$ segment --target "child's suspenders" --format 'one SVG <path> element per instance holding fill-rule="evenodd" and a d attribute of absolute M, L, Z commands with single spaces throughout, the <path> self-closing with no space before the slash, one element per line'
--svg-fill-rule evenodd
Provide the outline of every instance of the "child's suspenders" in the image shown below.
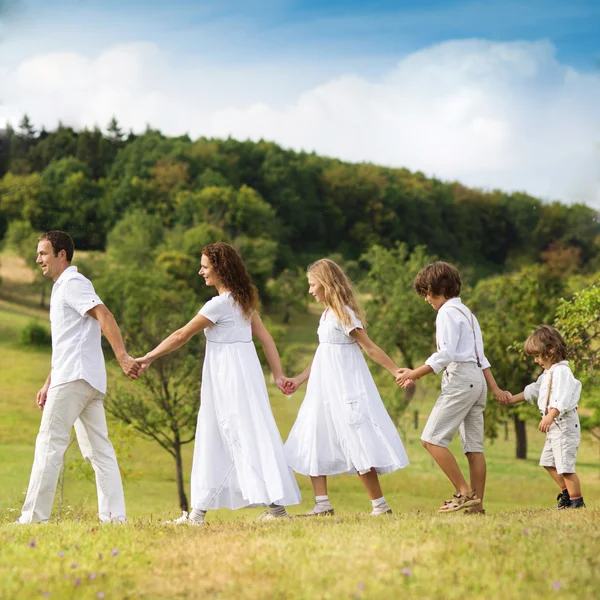
<path fill-rule="evenodd" d="M 545 409 L 544 414 L 545 416 L 548 412 L 549 404 L 551 398 L 552 384 L 552 379 L 553 373 L 549 371 L 549 378 L 548 391 Z"/>
<path fill-rule="evenodd" d="M 472 329 L 474 344 L 474 349 L 476 357 L 477 366 L 480 368 L 482 367 L 477 347 L 476 342 L 476 335 L 474 325 L 474 316 L 471 311 L 471 318 L 470 320 Z M 459 311 L 468 321 L 469 319 L 465 313 L 459 308 L 455 306 L 449 307 Z"/>

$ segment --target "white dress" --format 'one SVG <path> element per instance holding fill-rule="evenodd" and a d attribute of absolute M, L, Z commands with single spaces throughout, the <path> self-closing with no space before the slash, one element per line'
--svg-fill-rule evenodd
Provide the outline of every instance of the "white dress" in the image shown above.
<path fill-rule="evenodd" d="M 191 481 L 191 503 L 193 508 L 207 510 L 222 508 L 235 509 L 269 504 L 292 505 L 301 502 L 301 495 L 294 476 L 286 461 L 282 441 L 272 413 L 263 373 L 252 339 L 251 324 L 228 291 L 206 303 L 199 313 L 215 324 L 204 331 L 207 343 L 202 377 L 201 402 L 198 418 Z"/>
<path fill-rule="evenodd" d="M 349 334 L 352 330 L 363 327 L 352 310 L 347 307 L 354 323 L 349 327 L 340 324 L 332 311 L 328 309 L 322 315 L 318 329 L 319 345 L 313 360 L 305 398 L 286 443 L 285 450 L 288 463 L 296 472 L 309 476 L 334 475 L 344 473 L 367 473 L 373 466 L 378 473 L 389 473 L 405 467 L 410 463 L 397 431 L 383 404 L 360 347 Z"/>

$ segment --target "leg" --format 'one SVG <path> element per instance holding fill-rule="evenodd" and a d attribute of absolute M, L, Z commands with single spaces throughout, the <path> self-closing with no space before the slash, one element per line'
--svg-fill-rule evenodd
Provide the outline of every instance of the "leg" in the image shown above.
<path fill-rule="evenodd" d="M 43 410 L 42 420 L 36 442 L 34 462 L 26 497 L 19 522 L 24 523 L 44 522 L 49 519 L 59 475 L 65 452 L 68 446 L 71 429 L 80 412 L 89 400 L 89 391 L 81 384 L 85 383 L 80 380 L 60 385 L 49 390 L 46 404 Z"/>
<path fill-rule="evenodd" d="M 476 512 L 483 511 L 483 500 L 485 488 L 486 476 L 486 461 L 483 452 L 468 452 L 466 455 L 469 462 L 470 480 L 471 489 L 476 491 L 477 497 L 481 500 L 480 504 L 470 509 L 471 512 Z"/>
<path fill-rule="evenodd" d="M 85 459 L 91 463 L 96 475 L 96 480 L 100 520 L 104 522 L 120 522 L 126 520 L 125 502 L 121 477 L 114 449 L 108 437 L 105 413 L 103 405 L 103 395 L 89 386 L 94 395 L 92 400 L 81 413 L 80 418 L 76 424 L 76 431 L 79 445 Z"/>
<path fill-rule="evenodd" d="M 311 482 L 314 490 L 315 496 L 328 496 L 327 484 L 327 480 L 326 476 L 311 476 Z"/>
<path fill-rule="evenodd" d="M 373 467 L 368 473 L 362 474 L 359 473 L 359 477 L 361 481 L 371 500 L 377 500 L 383 496 L 382 490 L 380 484 L 376 470 Z"/>
<path fill-rule="evenodd" d="M 547 466 L 543 466 L 557 484 L 560 486 L 561 490 L 569 486 L 565 482 L 565 477 L 557 472 L 556 467 Z"/>
<path fill-rule="evenodd" d="M 431 455 L 454 486 L 457 493 L 463 495 L 468 495 L 471 490 L 458 466 L 456 460 L 448 448 L 438 446 L 422 440 L 422 444 Z"/>
<path fill-rule="evenodd" d="M 563 477 L 569 494 L 570 498 L 577 498 L 581 497 L 581 488 L 580 481 L 576 473 L 564 473 Z"/>

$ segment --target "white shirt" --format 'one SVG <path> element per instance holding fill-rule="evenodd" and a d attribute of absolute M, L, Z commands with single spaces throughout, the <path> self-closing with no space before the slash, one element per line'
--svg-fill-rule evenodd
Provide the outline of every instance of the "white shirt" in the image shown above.
<path fill-rule="evenodd" d="M 103 303 L 95 292 L 92 284 L 87 278 L 80 274 L 75 266 L 70 266 L 64 271 L 53 285 L 50 306 L 50 316 L 52 339 L 52 356 L 51 387 L 77 380 L 83 379 L 101 393 L 106 393 L 106 373 L 104 359 L 101 347 L 101 328 L 99 322 L 86 312 Z"/>
<path fill-rule="evenodd" d="M 551 396 L 547 407 L 557 409 L 561 414 L 576 408 L 581 394 L 582 384 L 574 376 L 570 368 L 568 361 L 563 361 L 553 364 L 549 369 L 544 371 L 535 382 L 527 386 L 524 391 L 525 400 L 532 404 L 535 398 L 537 401 L 538 407 L 542 414 L 546 414 L 546 408 L 548 397 L 548 389 L 550 378 L 549 374 L 552 373 L 552 383 Z"/>
<path fill-rule="evenodd" d="M 460 298 L 451 298 L 445 302 L 439 310 L 436 319 L 436 342 L 438 351 L 431 355 L 425 362 L 437 374 L 452 362 L 477 362 L 477 355 L 474 349 L 476 345 L 482 369 L 490 368 L 490 364 L 484 353 L 484 347 L 481 330 L 477 319 L 473 316 L 473 320 L 475 335 L 474 339 L 471 319 L 472 315 L 471 311 L 462 303 Z"/>

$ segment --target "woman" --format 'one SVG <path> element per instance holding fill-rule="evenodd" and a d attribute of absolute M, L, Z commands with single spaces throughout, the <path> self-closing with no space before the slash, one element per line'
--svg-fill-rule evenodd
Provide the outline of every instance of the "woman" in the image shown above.
<path fill-rule="evenodd" d="M 198 419 L 191 480 L 191 514 L 185 513 L 172 523 L 201 525 L 208 510 L 223 508 L 235 509 L 261 505 L 270 507 L 270 511 L 260 517 L 267 520 L 290 517 L 283 506 L 300 503 L 301 498 L 298 486 L 285 458 L 282 441 L 272 413 L 262 370 L 252 339 L 256 337 L 261 343 L 277 384 L 282 388 L 284 380 L 279 356 L 272 337 L 264 326 L 257 310 L 259 302 L 258 293 L 237 251 L 227 243 L 214 243 L 202 250 L 200 275 L 204 277 L 206 285 L 215 287 L 218 295 L 205 304 L 196 316 L 185 326 L 172 334 L 153 350 L 138 360 L 144 370 L 156 359 L 179 348 L 203 329 L 206 336 L 206 348 L 201 387 L 201 404 Z"/>

